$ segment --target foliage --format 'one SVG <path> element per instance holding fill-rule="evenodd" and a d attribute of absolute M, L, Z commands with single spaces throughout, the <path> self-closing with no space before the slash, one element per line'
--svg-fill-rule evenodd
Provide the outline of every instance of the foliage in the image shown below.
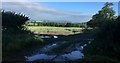
<path fill-rule="evenodd" d="M 29 21 L 29 18 L 23 14 L 16 14 L 18 13 L 7 11 L 9 12 L 1 11 L 0 13 L 2 13 L 2 24 L 3 30 L 8 29 L 24 29 L 24 26 L 23 26 L 28 19 Z"/>
<path fill-rule="evenodd" d="M 114 20 L 112 19 L 116 19 L 115 18 L 114 14 L 115 16 L 115 12 L 111 6 L 114 4 L 107 2 L 107 4 L 106 2 L 104 6 L 97 14 L 93 15 L 92 19 L 88 22 L 87 23 L 88 26 L 90 27 L 97 28 L 95 27 L 100 27 L 105 23 L 103 22 Z"/>
<path fill-rule="evenodd" d="M 87 23 L 74 23 L 66 22 L 68 23 L 62 22 L 41 22 L 31 21 L 30 23 L 30 21 L 26 23 L 26 25 L 31 26 L 47 26 L 60 27 L 85 27 L 85 24 Z"/>
<path fill-rule="evenodd" d="M 9 54 L 17 53 L 25 49 L 30 48 L 34 46 L 39 46 L 43 44 L 43 40 L 39 38 L 39 39 L 34 38 L 31 36 L 27 34 L 16 34 L 18 35 L 14 34 L 5 34 L 7 33 L 3 34 L 2 38 L 3 36 L 2 43 L 3 41 L 2 46 L 3 56 L 7 56 Z"/>
<path fill-rule="evenodd" d="M 86 54 L 95 55 L 106 56 L 111 58 L 114 59 L 112 58 L 119 60 L 120 60 L 120 51 L 119 53 L 120 49 L 120 28 L 119 30 L 120 26 L 120 16 L 116 18 L 115 18 L 114 14 L 115 14 L 114 10 L 111 8 L 109 7 L 114 4 L 110 3 L 107 2 L 103 8 L 101 8 L 103 9 L 99 11 L 99 13 L 93 16 L 92 20 L 91 20 L 87 23 L 89 26 L 95 28 L 93 29 L 96 30 L 96 34 L 94 36 L 94 40 L 89 45 L 85 47 L 84 52 L 86 56 Z M 99 27 L 97 28 L 94 27 Z"/>
<path fill-rule="evenodd" d="M 95 55 L 86 55 L 83 60 L 82 59 L 80 63 L 118 63 L 120 62 L 116 60 L 105 56 Z"/>
<path fill-rule="evenodd" d="M 27 20 L 29 20 L 27 16 L 26 18 L 26 16 L 22 14 L 18 14 L 14 12 L 11 12 L 7 11 L 9 12 L 1 11 L 2 15 L 2 48 L 3 56 L 7 56 L 9 54 L 16 53 L 23 50 L 28 48 L 29 46 L 29 48 L 33 46 L 36 46 L 44 44 L 41 42 L 43 42 L 42 39 L 38 38 L 40 39 L 33 38 L 35 37 L 31 34 L 33 33 L 28 30 L 27 31 L 24 25 Z"/>
<path fill-rule="evenodd" d="M 102 27 L 100 27 L 99 31 L 95 34 L 94 39 L 94 40 L 91 44 L 86 47 L 84 52 L 87 54 L 97 55 L 95 54 L 100 55 L 107 56 L 113 58 L 115 58 L 119 60 L 120 59 L 119 55 L 120 57 L 120 51 L 119 53 L 120 49 L 120 45 L 119 47 L 120 43 L 120 28 L 119 30 L 120 26 L 120 17 L 119 17 L 114 21 L 109 21 L 105 23 Z"/>

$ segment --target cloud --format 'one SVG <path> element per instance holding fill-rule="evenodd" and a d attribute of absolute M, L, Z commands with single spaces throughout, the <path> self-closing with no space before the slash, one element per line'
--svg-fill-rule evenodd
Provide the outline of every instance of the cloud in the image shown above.
<path fill-rule="evenodd" d="M 29 2 L 29 0 L 2 0 L 2 2 Z"/>
<path fill-rule="evenodd" d="M 92 15 L 84 15 L 80 13 L 74 12 L 67 12 L 53 9 L 46 7 L 48 6 L 43 6 L 42 3 L 38 2 L 40 3 L 33 2 L 35 3 L 31 2 L 27 2 L 27 0 L 21 0 L 25 2 L 3 2 L 2 6 L 2 10 L 3 9 L 7 11 L 14 11 L 18 13 L 22 13 L 30 17 L 32 21 L 33 20 L 47 20 L 58 21 L 62 21 L 63 19 L 63 21 L 78 22 L 84 22 L 90 20 Z"/>

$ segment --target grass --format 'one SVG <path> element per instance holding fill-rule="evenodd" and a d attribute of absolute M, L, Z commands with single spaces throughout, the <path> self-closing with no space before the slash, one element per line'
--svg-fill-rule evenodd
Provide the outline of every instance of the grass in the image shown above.
<path fill-rule="evenodd" d="M 57 27 L 43 26 L 26 26 L 28 30 L 30 30 L 35 33 L 38 34 L 53 34 L 60 35 L 64 35 L 77 34 L 82 32 L 82 28 L 76 27 Z"/>

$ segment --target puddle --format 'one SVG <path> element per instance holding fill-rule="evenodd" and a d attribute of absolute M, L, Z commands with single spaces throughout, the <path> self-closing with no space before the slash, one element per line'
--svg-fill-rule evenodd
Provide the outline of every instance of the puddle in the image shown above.
<path fill-rule="evenodd" d="M 29 56 L 30 57 L 25 56 L 26 60 L 26 61 L 30 61 L 41 60 L 49 60 L 55 57 L 57 55 L 53 55 L 41 54 L 35 54 L 37 55 Z"/>
<path fill-rule="evenodd" d="M 38 54 L 31 56 L 27 57 L 29 56 L 25 56 L 26 60 L 26 61 L 30 61 L 41 60 L 48 60 L 59 61 L 72 60 L 82 59 L 84 57 L 83 53 L 82 53 L 79 51 L 72 51 L 72 52 L 68 54 L 58 55 L 60 56 L 54 55 L 42 54 Z M 53 58 L 54 58 L 54 59 L 53 60 Z"/>
<path fill-rule="evenodd" d="M 58 38 L 58 36 L 53 36 L 53 38 Z"/>
<path fill-rule="evenodd" d="M 72 51 L 72 52 L 68 54 L 64 54 L 54 59 L 53 61 L 60 61 L 73 60 L 82 59 L 84 57 L 83 53 L 82 53 L 79 51 Z"/>
<path fill-rule="evenodd" d="M 55 48 L 56 48 L 62 45 L 63 44 L 68 43 L 65 41 L 61 42 L 59 42 L 47 45 L 42 48 L 39 49 L 40 52 L 48 52 Z"/>
<path fill-rule="evenodd" d="M 51 35 L 33 35 L 37 38 L 58 38 L 58 36 L 54 35 L 53 36 Z"/>
<path fill-rule="evenodd" d="M 48 52 L 55 48 L 59 47 L 59 46 L 64 44 L 68 42 L 65 41 L 63 42 L 58 42 L 44 46 L 43 48 L 39 49 L 39 52 L 43 52 L 38 54 L 34 54 L 31 56 L 25 56 L 26 61 L 30 61 L 43 60 L 57 61 L 63 61 L 72 60 L 83 59 L 84 57 L 84 53 L 83 55 L 82 50 L 85 49 L 83 48 L 87 46 L 87 44 L 81 45 L 79 43 L 75 44 L 74 48 L 75 48 L 74 52 L 73 49 L 70 53 L 66 54 L 58 54 L 60 55 L 54 54 L 49 54 L 45 52 Z M 89 44 L 89 43 L 88 42 L 88 44 Z M 72 46 L 72 48 L 73 48 L 73 47 Z"/>
<path fill-rule="evenodd" d="M 47 45 L 39 50 L 42 52 L 46 52 L 50 51 L 55 48 L 59 46 L 58 44 L 49 44 L 51 45 Z"/>

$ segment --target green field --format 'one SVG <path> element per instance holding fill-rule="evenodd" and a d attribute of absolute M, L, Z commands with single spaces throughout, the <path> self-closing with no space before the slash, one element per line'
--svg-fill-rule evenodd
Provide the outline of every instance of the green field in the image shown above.
<path fill-rule="evenodd" d="M 32 31 L 33 32 L 37 34 L 49 34 L 62 35 L 66 35 L 75 34 L 82 33 L 82 28 L 76 27 L 57 27 L 43 26 L 27 26 L 27 29 Z"/>

